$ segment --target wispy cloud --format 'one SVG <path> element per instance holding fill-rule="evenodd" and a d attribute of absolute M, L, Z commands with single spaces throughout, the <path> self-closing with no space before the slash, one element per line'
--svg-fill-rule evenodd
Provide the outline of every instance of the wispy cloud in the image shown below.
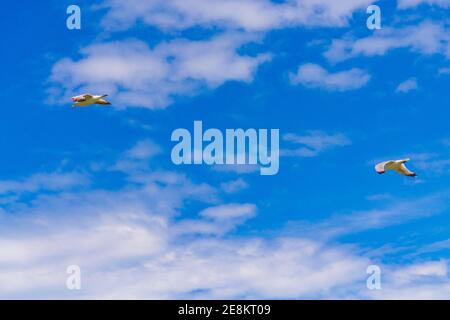
<path fill-rule="evenodd" d="M 301 145 L 301 147 L 295 148 L 287 148 L 282 150 L 281 154 L 284 156 L 313 157 L 314 157 L 321 153 L 334 148 L 346 146 L 351 144 L 351 140 L 343 133 L 329 133 L 318 130 L 312 130 L 314 131 L 309 131 L 304 135 L 299 135 L 290 133 L 283 136 L 283 140 L 291 143 L 295 145 Z"/>
<path fill-rule="evenodd" d="M 221 236 L 226 234 L 233 230 L 238 226 L 242 224 L 249 219 L 254 217 L 257 213 L 257 209 L 256 205 L 248 203 L 243 204 L 233 203 L 220 205 L 206 208 L 199 212 L 199 219 L 187 219 L 180 221 L 174 226 L 172 231 L 177 235 L 210 235 Z"/>
<path fill-rule="evenodd" d="M 417 156 L 417 161 L 415 165 L 418 169 L 422 170 L 430 175 L 442 175 L 450 172 L 449 167 L 450 169 L 450 160 L 448 156 L 449 155 L 441 154 L 424 153 L 421 158 L 419 153 Z"/>
<path fill-rule="evenodd" d="M 0 195 L 14 194 L 31 193 L 50 191 L 60 191 L 69 190 L 76 187 L 85 186 L 89 184 L 89 179 L 86 174 L 84 174 L 77 172 L 52 172 L 50 173 L 37 173 L 21 180 L 0 180 Z"/>
<path fill-rule="evenodd" d="M 248 188 L 249 186 L 247 182 L 243 179 L 242 178 L 238 178 L 238 179 L 225 182 L 221 183 L 221 189 L 226 193 L 230 194 L 235 193 Z"/>
<path fill-rule="evenodd" d="M 448 0 L 398 0 L 398 8 L 401 9 L 407 9 L 411 8 L 416 7 L 423 4 L 429 5 L 433 5 L 443 7 L 445 8 L 450 7 L 450 1 Z"/>
<path fill-rule="evenodd" d="M 38 227 L 25 220 L 21 220 L 22 228 L 27 228 L 27 236 L 20 234 L 1 238 L 0 260 L 3 264 L 0 268 L 0 295 L 7 297 L 35 297 L 34 292 L 39 291 L 39 298 L 63 297 L 94 298 L 231 298 L 235 297 L 258 298 L 321 297 L 334 289 L 345 288 L 362 279 L 368 259 L 354 255 L 349 248 L 328 246 L 313 240 L 297 238 L 282 238 L 266 240 L 260 238 L 220 239 L 206 237 L 184 241 L 181 234 L 176 235 L 169 231 L 177 228 L 177 224 L 172 225 L 165 219 L 137 212 L 134 208 L 123 203 L 119 210 L 111 211 L 100 216 L 93 215 L 73 221 L 57 221 L 41 217 L 50 227 Z M 82 291 L 76 293 L 65 288 L 65 269 L 72 264 L 80 265 L 82 272 Z M 102 213 L 105 207 L 97 207 Z M 186 227 L 181 220 L 180 226 Z"/>
<path fill-rule="evenodd" d="M 411 78 L 404 81 L 399 84 L 396 89 L 396 92 L 405 93 L 407 93 L 411 91 L 416 90 L 419 88 L 417 81 L 415 78 Z"/>
<path fill-rule="evenodd" d="M 358 89 L 366 85 L 370 80 L 371 76 L 366 71 L 356 68 L 344 71 L 333 73 L 331 73 L 322 67 L 316 64 L 309 63 L 299 66 L 299 67 L 296 73 L 290 73 L 290 82 L 295 85 L 300 84 L 312 88 L 321 88 L 332 91 L 345 91 Z"/>
<path fill-rule="evenodd" d="M 240 297 L 253 298 L 320 297 L 334 288 L 350 285 L 357 281 L 368 262 L 366 258 L 360 257 L 344 246 L 330 246 L 311 239 L 278 237 L 271 239 L 252 237 L 236 237 L 228 232 L 256 214 L 256 205 L 248 203 L 228 203 L 210 206 L 211 189 L 205 189 L 205 184 L 196 184 L 177 173 L 149 172 L 142 176 L 140 186 L 128 185 L 117 191 L 94 189 L 78 192 L 66 192 L 56 195 L 40 196 L 29 206 L 14 205 L 15 216 L 1 212 L 0 261 L 0 297 L 35 297 L 39 291 L 39 298 L 174 298 L 227 298 Z M 68 291 L 65 286 L 66 267 L 74 264 L 79 265 L 82 271 L 82 292 Z M 179 217 L 187 213 L 186 204 L 196 200 L 205 208 L 198 213 L 198 219 Z"/>
<path fill-rule="evenodd" d="M 129 173 L 143 170 L 148 168 L 148 161 L 162 152 L 162 148 L 150 139 L 145 139 L 140 141 L 139 141 L 122 155 L 110 169 Z"/>
<path fill-rule="evenodd" d="M 369 230 L 379 229 L 408 222 L 413 220 L 427 217 L 445 212 L 448 208 L 446 201 L 449 192 L 445 192 L 417 199 L 390 201 L 389 205 L 384 208 L 379 208 L 371 210 L 354 212 L 354 213 L 336 215 L 322 221 L 311 224 L 304 222 L 291 222 L 292 230 L 302 230 L 303 234 L 307 233 L 326 238 L 334 238 L 349 234 L 357 233 Z"/>
<path fill-rule="evenodd" d="M 146 140 L 142 140 L 137 143 L 130 149 L 126 152 L 126 157 L 134 159 L 149 159 L 154 156 L 160 153 L 161 153 L 161 149 L 157 144 L 152 141 L 148 139 L 144 139 Z"/>
<path fill-rule="evenodd" d="M 450 68 L 446 67 L 445 67 L 438 69 L 438 74 L 441 75 L 449 75 L 450 73 Z"/>
<path fill-rule="evenodd" d="M 239 218 L 243 217 L 246 218 L 254 216 L 256 208 L 254 204 L 229 204 L 209 208 L 202 210 L 199 214 L 203 217 L 219 220 L 226 220 L 232 218 Z"/>
<path fill-rule="evenodd" d="M 384 55 L 391 50 L 402 48 L 421 53 L 425 55 L 440 54 L 448 57 L 449 49 L 449 37 L 447 28 L 441 23 L 428 20 L 417 25 L 413 25 L 397 28 L 387 27 L 377 31 L 374 35 L 367 37 L 353 40 L 350 34 L 342 39 L 334 39 L 324 55 L 327 59 L 333 62 L 337 62 L 360 56 L 364 56 L 368 57 Z"/>
<path fill-rule="evenodd" d="M 177 198 L 187 202 L 190 196 L 175 189 L 170 191 L 161 189 L 149 198 L 145 187 L 142 194 L 130 191 L 77 193 L 70 196 L 47 198 L 39 204 L 20 213 L 19 219 L 2 216 L 2 228 L 9 227 L 0 238 L 0 296 L 7 297 L 36 298 L 39 291 L 39 298 L 151 298 L 155 299 L 174 298 L 315 298 L 376 298 L 443 297 L 447 292 L 447 263 L 433 262 L 396 266 L 380 264 L 383 274 L 383 290 L 376 292 L 363 289 L 366 275 L 365 270 L 372 261 L 353 248 L 321 241 L 316 231 L 312 237 L 305 233 L 300 237 L 287 237 L 277 236 L 267 239 L 256 237 L 236 237 L 230 234 L 217 239 L 216 234 L 221 235 L 226 221 L 239 217 L 244 218 L 254 214 L 255 206 L 248 204 L 233 204 L 209 207 L 201 212 L 197 220 L 173 220 L 169 216 L 180 208 Z M 351 220 L 337 220 L 327 226 L 341 225 L 349 230 L 368 223 L 380 227 L 391 214 L 364 214 L 356 220 L 360 213 L 355 214 Z M 66 267 L 73 264 L 80 265 L 82 272 L 82 292 L 70 291 L 65 288 Z M 400 219 L 405 220 L 405 210 L 394 214 Z M 423 207 L 427 204 L 415 202 L 409 208 Z M 200 233 L 202 237 L 192 237 Z"/>
<path fill-rule="evenodd" d="M 378 299 L 389 299 L 402 300 L 406 299 L 413 300 L 446 299 L 450 293 L 450 279 L 448 275 L 448 262 L 444 260 L 439 261 L 433 261 L 417 263 L 409 265 L 387 266 L 382 267 L 383 280 L 382 285 L 382 290 L 375 290 L 362 292 L 367 298 Z"/>
<path fill-rule="evenodd" d="M 245 1 L 233 0 L 226 1 L 216 0 L 173 0 L 169 1 L 159 0 L 131 0 L 126 3 L 116 0 L 107 0 L 102 3 L 101 7 L 109 9 L 102 22 L 103 26 L 109 30 L 123 30 L 133 25 L 137 21 L 169 31 L 186 29 L 198 26 L 207 27 L 216 27 L 224 29 L 243 30 L 248 32 L 263 31 L 294 26 L 316 26 L 337 27 L 346 25 L 355 10 L 367 7 L 371 2 L 367 0 L 348 0 L 337 2 L 327 0 L 275 2 L 268 0 L 249 0 Z"/>

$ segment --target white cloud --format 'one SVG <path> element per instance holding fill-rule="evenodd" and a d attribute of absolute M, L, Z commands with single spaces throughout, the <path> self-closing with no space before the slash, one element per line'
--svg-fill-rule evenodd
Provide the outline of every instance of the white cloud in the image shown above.
<path fill-rule="evenodd" d="M 227 34 L 218 36 L 212 39 L 199 41 L 177 40 L 161 43 L 153 48 L 138 40 L 128 40 L 91 45 L 81 50 L 82 58 L 78 60 L 62 59 L 53 66 L 51 77 L 50 102 L 60 102 L 76 92 L 95 92 L 108 93 L 115 107 L 120 108 L 132 107 L 163 108 L 170 104 L 175 97 L 195 94 L 203 88 L 215 88 L 228 81 L 237 81 L 250 82 L 260 64 L 271 58 L 266 53 L 255 56 L 240 55 L 237 51 L 243 44 L 253 41 L 255 37 L 239 34 Z"/>
<path fill-rule="evenodd" d="M 327 59 L 333 62 L 339 62 L 351 58 L 359 56 L 381 56 L 394 49 L 407 49 L 427 55 L 440 54 L 450 58 L 449 43 L 450 38 L 447 28 L 443 24 L 432 21 L 425 21 L 417 25 L 408 26 L 396 29 L 387 27 L 377 31 L 374 35 L 359 39 L 353 39 L 349 36 L 339 39 L 333 40 L 330 46 L 324 55 Z"/>
<path fill-rule="evenodd" d="M 247 204 L 230 203 L 206 208 L 199 212 L 199 216 L 204 219 L 187 219 L 179 222 L 173 226 L 173 233 L 177 235 L 212 235 L 221 236 L 235 229 L 235 228 L 256 215 L 257 209 L 256 205 L 247 203 Z"/>
<path fill-rule="evenodd" d="M 91 194 L 76 194 L 77 202 L 67 201 L 72 197 L 53 198 L 44 204 L 45 208 L 30 208 L 17 219 L 2 217 L 3 226 L 16 227 L 14 232 L 2 232 L 0 239 L 0 298 L 19 298 L 156 299 L 181 299 L 198 298 L 219 299 L 246 298 L 251 299 L 294 298 L 369 298 L 445 297 L 449 293 L 447 263 L 431 261 L 424 263 L 394 266 L 381 264 L 382 274 L 382 291 L 370 291 L 365 288 L 366 267 L 374 262 L 361 255 L 355 248 L 322 242 L 317 236 L 287 237 L 276 236 L 270 239 L 245 236 L 236 237 L 229 234 L 224 238 L 210 237 L 223 225 L 212 220 L 196 220 L 189 226 L 190 220 L 172 220 L 161 210 L 159 214 L 151 208 L 162 208 L 159 197 L 154 197 L 149 201 L 144 193 L 140 196 L 123 191 L 118 193 L 103 192 Z M 68 291 L 65 286 L 67 265 L 78 264 L 81 268 L 82 291 Z M 179 205 L 169 202 L 169 213 Z M 190 236 L 203 228 L 202 237 Z M 176 233 L 182 229 L 189 233 Z M 175 189 L 169 196 L 175 196 Z"/>
<path fill-rule="evenodd" d="M 416 160 L 415 165 L 418 169 L 423 171 L 424 174 L 433 175 L 442 175 L 450 172 L 449 170 L 450 164 L 450 160 L 447 155 L 443 154 L 427 153 L 423 153 L 421 158 L 420 155 L 422 154 L 415 155 L 413 156 L 417 156 Z M 445 145 L 445 140 L 443 142 Z"/>
<path fill-rule="evenodd" d="M 109 9 L 101 24 L 109 30 L 125 29 L 134 25 L 137 21 L 171 31 L 190 28 L 196 26 L 229 29 L 242 29 L 248 31 L 266 31 L 283 27 L 300 26 L 331 26 L 336 27 L 345 26 L 355 10 L 365 8 L 372 2 L 368 0 L 347 0 L 338 2 L 331 0 L 294 0 L 278 3 L 268 0 L 230 0 L 226 1 L 216 0 L 132 0 L 125 2 L 118 0 L 105 0 L 101 7 Z"/>
<path fill-rule="evenodd" d="M 295 230 L 301 230 L 302 234 L 308 234 L 316 236 L 318 238 L 335 238 L 345 235 L 357 233 L 369 230 L 379 229 L 408 222 L 414 220 L 444 213 L 448 208 L 446 201 L 449 192 L 444 192 L 416 199 L 391 201 L 386 207 L 363 211 L 359 211 L 347 214 L 334 215 L 327 219 L 312 224 L 301 222 L 292 222 L 291 227 Z"/>
<path fill-rule="evenodd" d="M 421 5 L 421 4 L 434 5 L 446 8 L 450 6 L 450 0 L 398 0 L 398 8 L 403 9 L 407 9 Z"/>
<path fill-rule="evenodd" d="M 135 146 L 134 146 L 129 150 L 126 152 L 126 156 L 133 159 L 149 159 L 158 154 L 161 152 L 161 148 L 156 144 L 152 141 L 148 139 L 147 139 L 139 141 Z"/>
<path fill-rule="evenodd" d="M 448 265 L 447 261 L 442 260 L 440 261 L 430 261 L 408 265 L 392 266 L 388 266 L 382 267 L 382 290 L 374 290 L 366 293 L 368 298 L 380 299 L 413 300 L 447 299 L 450 293 L 450 279 L 448 275 Z"/>
<path fill-rule="evenodd" d="M 207 208 L 203 210 L 199 213 L 200 216 L 217 220 L 224 220 L 238 218 L 246 218 L 253 217 L 256 213 L 256 206 L 252 204 L 226 204 L 228 205 L 223 205 L 212 207 Z"/>
<path fill-rule="evenodd" d="M 110 169 L 113 170 L 121 171 L 129 173 L 134 172 L 138 172 L 144 170 L 148 167 L 148 161 L 162 152 L 161 147 L 148 138 L 143 140 L 139 141 L 131 148 L 124 153 L 120 158 Z"/>
<path fill-rule="evenodd" d="M 421 170 L 429 172 L 440 175 L 444 174 L 449 172 L 450 164 L 450 159 L 446 158 L 448 159 L 435 159 L 427 161 L 421 161 L 416 164 L 417 168 L 421 169 Z"/>
<path fill-rule="evenodd" d="M 76 172 L 54 172 L 50 173 L 37 173 L 21 180 L 0 180 L 0 195 L 11 194 L 31 193 L 43 191 L 62 191 L 86 185 L 89 183 L 88 177 L 84 174 Z"/>
<path fill-rule="evenodd" d="M 367 259 L 359 257 L 344 247 L 329 247 L 312 240 L 293 238 L 266 240 L 257 238 L 225 239 L 204 238 L 187 241 L 172 236 L 166 237 L 171 226 L 157 220 L 147 221 L 145 217 L 127 212 L 121 213 L 126 218 L 118 218 L 117 213 L 109 213 L 109 221 L 103 221 L 93 215 L 69 224 L 62 222 L 55 228 L 47 228 L 44 233 L 36 227 L 26 235 L 3 237 L 0 242 L 3 246 L 0 250 L 0 297 L 74 298 L 148 298 L 152 299 L 179 298 L 231 298 L 235 297 L 258 298 L 319 297 L 331 294 L 334 288 L 351 286 L 363 277 Z M 66 267 L 71 264 L 80 265 L 82 273 L 82 289 L 79 293 L 65 289 Z M 46 220 L 55 227 L 53 220 Z M 16 252 L 7 248 L 17 248 Z"/>
<path fill-rule="evenodd" d="M 449 75 L 450 73 L 450 68 L 446 67 L 442 67 L 444 68 L 440 68 L 438 71 L 439 75 Z"/>
<path fill-rule="evenodd" d="M 227 182 L 221 183 L 221 189 L 226 193 L 232 194 L 248 188 L 249 186 L 247 182 L 243 179 L 241 178 L 237 178 L 239 179 L 229 181 Z"/>
<path fill-rule="evenodd" d="M 445 138 L 441 140 L 441 143 L 445 146 L 449 147 L 450 145 L 450 138 Z"/>
<path fill-rule="evenodd" d="M 388 201 L 393 199 L 392 195 L 385 193 L 381 193 L 379 194 L 375 194 L 367 196 L 366 197 L 367 200 L 372 201 Z"/>
<path fill-rule="evenodd" d="M 417 252 L 420 253 L 426 253 L 433 252 L 450 249 L 450 239 L 444 239 L 424 246 L 420 248 Z"/>
<path fill-rule="evenodd" d="M 120 109 L 128 107 L 163 108 L 171 104 L 176 97 L 196 95 L 206 88 L 213 89 L 228 81 L 251 82 L 259 65 L 270 59 L 270 54 L 250 56 L 237 53 L 241 46 L 263 37 L 265 32 L 279 28 L 303 26 L 338 27 L 346 26 L 356 10 L 366 8 L 371 0 L 347 0 L 338 2 L 329 0 L 291 0 L 279 3 L 268 0 L 231 0 L 227 1 L 215 0 L 131 0 L 126 2 L 115 0 L 106 0 L 91 7 L 107 11 L 101 23 L 108 31 L 126 30 L 135 26 L 138 22 L 150 26 L 156 26 L 166 33 L 173 35 L 182 30 L 194 27 L 211 28 L 216 36 L 209 40 L 195 41 L 182 39 L 158 43 L 154 48 L 150 48 L 143 42 L 136 40 L 128 40 L 90 45 L 80 51 L 82 58 L 77 60 L 65 58 L 55 64 L 50 79 L 53 85 L 48 88 L 48 102 L 52 104 L 60 104 L 68 101 L 69 96 L 83 92 L 94 92 L 109 93 L 113 107 Z"/>
<path fill-rule="evenodd" d="M 370 80 L 371 76 L 366 71 L 356 68 L 344 71 L 333 73 L 331 73 L 319 65 L 308 63 L 309 64 L 300 65 L 296 74 L 290 73 L 290 79 L 292 84 L 301 84 L 307 87 L 316 88 L 321 88 L 332 91 L 346 91 L 358 89 L 366 85 Z"/>
<path fill-rule="evenodd" d="M 263 298 L 279 298 L 328 295 L 333 288 L 350 286 L 364 275 L 363 271 L 368 262 L 366 258 L 356 256 L 347 247 L 331 246 L 310 239 L 277 237 L 271 240 L 254 237 L 233 237 L 219 238 L 256 213 L 254 204 L 230 204 L 208 207 L 200 212 L 198 220 L 174 219 L 185 211 L 184 204 L 195 200 L 208 201 L 205 188 L 173 173 L 155 172 L 142 179 L 142 185 L 138 187 L 130 185 L 116 192 L 97 190 L 38 197 L 31 206 L 15 205 L 13 209 L 16 215 L 1 212 L 0 261 L 0 296 L 11 298 L 183 298 L 230 298 L 234 297 Z M 67 265 L 80 265 L 82 276 L 82 291 L 69 291 L 65 286 Z M 199 233 L 203 236 L 191 238 Z"/>
<path fill-rule="evenodd" d="M 399 84 L 396 89 L 396 92 L 405 93 L 407 93 L 411 91 L 419 89 L 417 81 L 415 78 L 411 78 L 404 81 Z"/>
<path fill-rule="evenodd" d="M 346 146 L 352 143 L 350 140 L 345 134 L 341 133 L 335 133 L 333 134 L 318 130 L 307 131 L 307 134 L 303 135 L 298 135 L 290 133 L 283 136 L 283 140 L 290 142 L 294 144 L 298 144 L 304 146 L 299 148 L 283 149 L 281 153 L 284 156 L 313 157 L 314 157 L 321 153 L 333 148 Z"/>
<path fill-rule="evenodd" d="M 205 184 L 192 182 L 183 175 L 171 172 L 145 170 L 138 175 L 132 174 L 132 182 L 118 191 L 92 190 L 73 192 L 63 191 L 55 195 L 40 195 L 29 206 L 16 202 L 9 210 L 0 211 L 0 298 L 124 298 L 156 299 L 205 298 L 356 298 L 407 297 L 407 288 L 417 288 L 422 296 L 444 296 L 448 291 L 445 287 L 447 266 L 443 262 L 397 266 L 382 265 L 384 283 L 382 293 L 373 293 L 365 289 L 366 267 L 373 262 L 356 248 L 327 242 L 321 232 L 334 236 L 375 228 L 379 228 L 440 212 L 448 197 L 444 195 L 417 200 L 382 210 L 355 213 L 347 217 L 343 216 L 316 224 L 295 237 L 282 236 L 275 232 L 270 238 L 236 235 L 231 232 L 246 220 L 255 216 L 257 207 L 250 203 L 232 203 L 216 204 L 215 189 Z M 66 266 L 74 264 L 81 266 L 82 291 L 70 291 L 65 288 Z M 189 218 L 192 208 L 187 205 L 193 202 L 203 207 L 196 219 Z M 300 140 L 319 149 L 330 144 L 310 139 Z M 124 152 L 139 157 L 142 153 Z"/>

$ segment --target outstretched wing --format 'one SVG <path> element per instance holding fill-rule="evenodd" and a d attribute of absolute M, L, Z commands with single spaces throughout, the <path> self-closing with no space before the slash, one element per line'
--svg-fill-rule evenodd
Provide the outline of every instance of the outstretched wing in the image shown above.
<path fill-rule="evenodd" d="M 376 165 L 375 168 L 376 172 L 380 174 L 384 174 L 386 171 L 388 165 L 393 163 L 395 161 L 385 161 L 387 162 L 383 162 Z"/>
<path fill-rule="evenodd" d="M 96 101 L 95 104 L 104 105 L 111 105 L 111 103 L 103 99 L 100 99 Z"/>
<path fill-rule="evenodd" d="M 397 171 L 401 174 L 408 176 L 413 177 L 417 176 L 417 174 L 411 171 L 406 167 L 404 163 L 403 164 L 402 163 Z"/>

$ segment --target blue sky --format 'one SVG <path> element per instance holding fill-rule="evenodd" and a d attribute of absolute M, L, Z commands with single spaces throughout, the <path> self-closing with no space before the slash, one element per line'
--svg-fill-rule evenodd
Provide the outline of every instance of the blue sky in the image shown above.
<path fill-rule="evenodd" d="M 448 130 L 450 69 L 449 0 L 407 0 L 370 2 L 365 0 L 276 1 L 146 0 L 126 1 L 77 1 L 81 9 L 81 30 L 66 29 L 66 10 L 72 1 L 10 2 L 1 8 L 8 13 L 0 22 L 4 45 L 2 49 L 0 140 L 3 155 L 0 159 L 0 297 L 5 298 L 339 298 L 383 299 L 396 298 L 448 298 L 450 291 L 448 264 L 450 244 L 449 217 L 450 134 Z M 261 176 L 259 172 L 242 166 L 174 165 L 171 160 L 171 132 L 179 127 L 193 130 L 193 121 L 202 120 L 204 128 L 280 129 L 280 170 L 276 176 Z M 372 167 L 377 161 L 411 157 L 410 168 L 419 174 L 414 180 L 391 173 L 379 177 Z M 85 92 L 108 94 L 113 106 L 70 109 L 70 97 Z M 375 264 L 382 270 L 382 291 L 366 289 L 366 267 Z M 82 290 L 66 289 L 66 267 L 79 264 L 82 274 Z M 382 30 L 368 30 L 366 8 L 373 3 L 381 6 Z"/>

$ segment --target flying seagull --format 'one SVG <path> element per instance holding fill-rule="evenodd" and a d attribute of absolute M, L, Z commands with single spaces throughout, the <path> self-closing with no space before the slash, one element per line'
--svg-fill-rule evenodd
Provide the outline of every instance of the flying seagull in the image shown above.
<path fill-rule="evenodd" d="M 76 96 L 75 96 L 71 98 L 74 103 L 74 105 L 72 105 L 72 108 L 81 107 L 86 107 L 94 104 L 105 105 L 110 105 L 111 103 L 103 99 L 104 98 L 108 96 L 106 95 L 97 95 L 84 94 Z"/>
<path fill-rule="evenodd" d="M 392 160 L 380 163 L 375 166 L 375 170 L 380 174 L 384 174 L 387 171 L 391 171 L 391 170 L 395 171 L 400 174 L 411 177 L 415 177 L 418 175 L 415 173 L 410 171 L 405 165 L 406 162 L 410 161 L 410 159 L 405 159 L 403 160 Z"/>

